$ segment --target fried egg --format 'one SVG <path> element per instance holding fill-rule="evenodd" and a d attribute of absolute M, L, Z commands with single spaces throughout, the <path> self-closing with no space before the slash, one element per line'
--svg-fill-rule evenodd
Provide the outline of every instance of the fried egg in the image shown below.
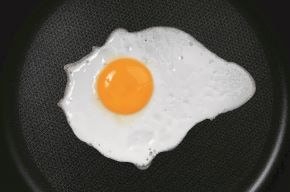
<path fill-rule="evenodd" d="M 255 82 L 251 75 L 242 67 L 235 63 L 226 61 L 213 53 L 187 33 L 178 29 L 169 27 L 154 27 L 136 32 L 129 32 L 124 29 L 118 29 L 112 32 L 104 45 L 100 47 L 94 47 L 92 52 L 75 63 L 69 64 L 64 67 L 67 74 L 67 84 L 64 95 L 58 104 L 63 110 L 70 126 L 77 137 L 96 149 L 106 157 L 121 162 L 130 162 L 141 168 L 147 168 L 158 153 L 175 148 L 183 139 L 187 133 L 191 129 L 198 123 L 206 119 L 213 119 L 218 115 L 235 109 L 246 103 L 255 93 Z"/>

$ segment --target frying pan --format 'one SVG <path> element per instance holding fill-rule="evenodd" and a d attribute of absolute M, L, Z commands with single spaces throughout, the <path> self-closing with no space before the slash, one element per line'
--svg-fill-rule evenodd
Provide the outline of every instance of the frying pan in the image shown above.
<path fill-rule="evenodd" d="M 267 190 L 285 151 L 285 146 L 290 133 L 287 127 L 288 100 L 287 81 L 285 74 L 286 54 L 264 22 L 255 9 L 236 1 L 219 0 L 141 1 L 110 0 L 106 1 L 92 0 L 67 0 L 54 2 L 44 2 L 27 22 L 23 30 L 19 32 L 7 63 L 2 84 L 2 90 L 8 90 L 2 99 L 5 113 L 3 124 L 7 129 L 7 140 L 14 160 L 23 176 L 33 191 L 84 191 L 88 192 L 95 191 L 105 192 L 110 191 L 152 191 L 156 192 L 167 191 L 230 192 Z M 142 171 L 128 163 L 120 163 L 106 158 L 97 151 L 76 138 L 67 123 L 64 114 L 56 104 L 63 95 L 66 82 L 66 77 L 63 68 L 65 64 L 76 61 L 90 52 L 93 46 L 101 46 L 112 30 L 121 27 L 131 31 L 137 31 L 154 26 L 169 26 L 178 28 L 190 34 L 203 44 L 210 50 L 226 60 L 235 62 L 246 68 L 255 79 L 257 90 L 253 98 L 243 106 L 233 111 L 220 115 L 212 121 L 206 120 L 192 128 L 180 145 L 173 150 L 159 154 L 154 160 L 149 169 Z"/>

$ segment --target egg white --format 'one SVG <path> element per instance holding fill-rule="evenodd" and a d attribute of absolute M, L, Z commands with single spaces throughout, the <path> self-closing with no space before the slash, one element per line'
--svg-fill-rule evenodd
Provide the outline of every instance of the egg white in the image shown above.
<path fill-rule="evenodd" d="M 177 146 L 185 136 L 188 131 L 198 123 L 206 119 L 212 119 L 222 113 L 238 108 L 249 100 L 255 93 L 255 82 L 249 73 L 242 67 L 234 63 L 225 61 L 210 51 L 190 35 L 178 29 L 167 27 L 153 27 L 142 31 L 130 33 L 123 29 L 115 29 L 102 47 L 95 47 L 91 53 L 75 63 L 66 65 L 65 69 L 68 77 L 65 93 L 59 104 L 65 113 L 70 126 L 77 137 L 95 148 L 106 157 L 122 162 L 130 162 L 140 167 L 147 167 L 155 156 L 160 152 L 169 150 Z M 151 72 L 154 82 L 154 91 L 149 103 L 140 112 L 130 115 L 122 115 L 116 114 L 106 109 L 98 98 L 98 93 L 95 92 L 95 82 L 99 73 L 107 63 L 119 57 L 131 57 L 137 59 L 145 64 Z"/>

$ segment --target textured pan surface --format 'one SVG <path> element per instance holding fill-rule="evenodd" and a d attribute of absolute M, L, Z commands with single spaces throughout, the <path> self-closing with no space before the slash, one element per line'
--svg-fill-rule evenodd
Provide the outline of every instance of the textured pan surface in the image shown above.
<path fill-rule="evenodd" d="M 261 159 L 265 145 L 273 130 L 278 128 L 272 126 L 274 102 L 272 78 L 268 61 L 262 46 L 254 30 L 236 8 L 225 0 L 159 1 L 110 1 L 97 1 L 91 0 L 77 1 L 71 0 L 64 3 L 51 12 L 34 34 L 29 47 L 26 51 L 22 71 L 20 75 L 17 105 L 19 129 L 23 135 L 25 146 L 33 163 L 52 188 L 59 192 L 66 191 L 152 191 L 156 192 L 167 191 L 204 191 L 219 192 L 236 191 L 236 187 L 249 178 Z M 247 104 L 233 111 L 219 116 L 212 122 L 207 120 L 199 124 L 190 131 L 182 143 L 175 150 L 158 155 L 149 169 L 145 171 L 141 171 L 131 164 L 115 162 L 104 157 L 97 151 L 78 140 L 66 122 L 64 114 L 56 104 L 63 95 L 66 82 L 66 76 L 62 66 L 68 63 L 74 62 L 90 52 L 92 47 L 102 45 L 112 30 L 122 27 L 130 31 L 140 30 L 152 26 L 169 26 L 178 28 L 187 32 L 197 39 L 209 49 L 224 59 L 238 63 L 249 71 L 256 81 L 257 90 L 255 95 Z"/>

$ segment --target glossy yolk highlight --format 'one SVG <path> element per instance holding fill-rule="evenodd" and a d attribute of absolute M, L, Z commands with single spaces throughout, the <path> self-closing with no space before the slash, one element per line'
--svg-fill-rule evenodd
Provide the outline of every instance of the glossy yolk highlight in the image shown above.
<path fill-rule="evenodd" d="M 120 58 L 108 63 L 104 69 L 100 73 L 96 83 L 95 88 L 101 101 L 110 111 L 121 114 L 131 114 L 136 112 L 142 109 L 149 101 L 151 97 L 153 90 L 153 80 L 150 72 L 143 63 L 137 60 L 130 58 Z"/>

